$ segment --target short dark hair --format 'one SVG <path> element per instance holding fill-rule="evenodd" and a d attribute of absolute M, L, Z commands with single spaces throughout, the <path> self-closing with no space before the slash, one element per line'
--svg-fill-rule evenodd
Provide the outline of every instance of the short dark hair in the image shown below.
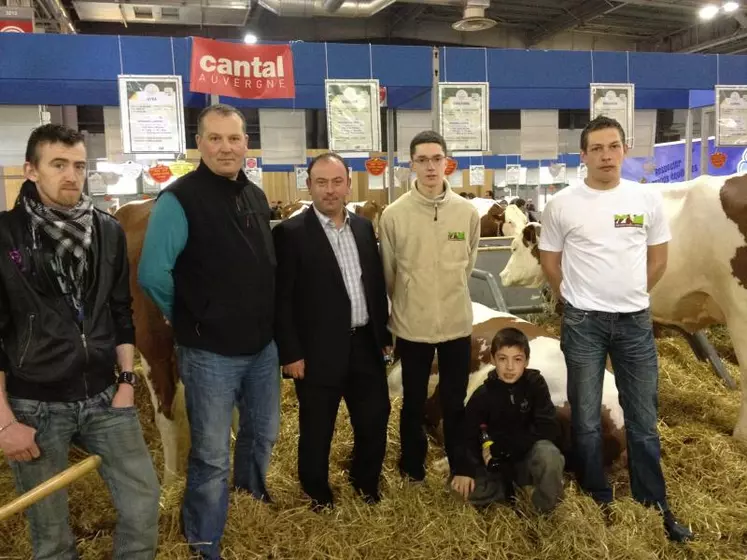
<path fill-rule="evenodd" d="M 198 125 L 198 129 L 197 133 L 201 135 L 203 133 L 204 123 L 204 118 L 211 113 L 216 113 L 222 116 L 227 117 L 235 114 L 241 119 L 242 125 L 242 129 L 245 134 L 247 129 L 245 117 L 241 111 L 234 107 L 226 104 L 216 104 L 205 107 L 199 114 L 197 123 Z"/>
<path fill-rule="evenodd" d="M 623 128 L 619 122 L 615 119 L 603 116 L 599 116 L 589 122 L 582 131 L 580 141 L 580 147 L 582 152 L 586 152 L 588 147 L 588 135 L 592 132 L 609 128 L 616 128 L 619 132 L 623 145 L 626 142 L 625 133 Z"/>
<path fill-rule="evenodd" d="M 495 355 L 500 349 L 510 347 L 517 347 L 522 349 L 527 360 L 530 358 L 530 348 L 527 336 L 519 329 L 512 327 L 507 327 L 498 331 L 493 338 L 491 345 L 491 355 Z"/>
<path fill-rule="evenodd" d="M 309 164 L 307 168 L 307 174 L 310 178 L 312 169 L 317 162 L 323 160 L 335 160 L 341 163 L 344 167 L 348 176 L 350 173 L 350 169 L 347 163 L 342 156 L 334 152 L 325 152 L 314 157 Z"/>
<path fill-rule="evenodd" d="M 418 145 L 428 143 L 440 144 L 446 156 L 447 149 L 445 140 L 442 135 L 435 131 L 431 130 L 426 131 L 423 131 L 415 135 L 411 141 L 410 146 L 410 154 L 411 158 L 414 156 L 415 150 Z"/>
<path fill-rule="evenodd" d="M 521 198 L 517 198 L 517 199 L 513 201 L 513 204 L 519 208 L 521 209 L 525 207 L 526 206 L 526 202 L 525 200 Z"/>
<path fill-rule="evenodd" d="M 26 162 L 36 166 L 40 160 L 39 147 L 46 144 L 53 144 L 60 143 L 66 146 L 71 147 L 81 143 L 85 143 L 85 138 L 81 132 L 59 124 L 47 124 L 38 127 L 32 131 L 27 143 L 25 158 Z"/>

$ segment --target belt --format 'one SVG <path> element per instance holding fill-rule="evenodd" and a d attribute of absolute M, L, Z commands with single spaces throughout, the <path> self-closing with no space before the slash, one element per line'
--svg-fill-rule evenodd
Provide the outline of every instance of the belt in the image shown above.
<path fill-rule="evenodd" d="M 577 308 L 565 301 L 564 305 L 572 309 L 586 314 L 592 316 L 607 319 L 613 319 L 627 317 L 631 317 L 644 314 L 649 312 L 650 308 L 644 308 L 636 311 L 628 312 L 615 312 L 592 310 L 584 310 Z"/>
<path fill-rule="evenodd" d="M 368 322 L 367 324 L 359 326 L 351 327 L 350 330 L 350 335 L 353 336 L 357 334 L 360 334 L 363 330 L 368 328 Z"/>

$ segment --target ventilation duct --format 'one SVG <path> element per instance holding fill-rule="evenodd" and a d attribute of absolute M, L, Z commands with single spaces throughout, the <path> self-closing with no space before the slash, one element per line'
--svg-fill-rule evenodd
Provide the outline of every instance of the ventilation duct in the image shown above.
<path fill-rule="evenodd" d="M 393 4 L 397 0 L 257 0 L 260 6 L 281 17 L 334 17 L 365 18 L 370 17 Z"/>
<path fill-rule="evenodd" d="M 485 12 L 490 4 L 490 0 L 467 0 L 462 19 L 453 23 L 452 28 L 457 31 L 464 32 L 472 32 L 481 31 L 492 28 L 497 23 L 495 20 L 485 17 Z"/>

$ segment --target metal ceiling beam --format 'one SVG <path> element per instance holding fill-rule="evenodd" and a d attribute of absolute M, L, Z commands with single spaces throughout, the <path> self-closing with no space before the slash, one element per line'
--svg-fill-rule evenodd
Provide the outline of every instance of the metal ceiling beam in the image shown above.
<path fill-rule="evenodd" d="M 527 38 L 527 47 L 531 47 L 562 32 L 570 30 L 583 24 L 592 19 L 611 13 L 624 6 L 627 2 L 625 1 L 617 2 L 610 0 L 585 0 L 578 8 L 562 17 L 556 18 L 548 25 L 542 27 Z"/>
<path fill-rule="evenodd" d="M 630 6 L 643 6 L 647 7 L 685 11 L 694 11 L 701 6 L 686 3 L 681 0 L 673 0 L 669 1 L 663 0 L 628 0 L 624 3 Z"/>
<path fill-rule="evenodd" d="M 720 37 L 699 43 L 678 51 L 680 53 L 696 53 L 704 51 L 730 43 L 747 39 L 747 31 L 741 31 L 728 36 Z"/>

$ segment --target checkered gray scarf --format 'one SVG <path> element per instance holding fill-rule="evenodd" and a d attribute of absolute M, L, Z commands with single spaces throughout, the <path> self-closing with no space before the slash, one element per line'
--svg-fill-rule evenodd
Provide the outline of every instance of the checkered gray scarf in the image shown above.
<path fill-rule="evenodd" d="M 91 198 L 84 194 L 77 205 L 68 209 L 57 209 L 48 207 L 32 196 L 23 196 L 23 205 L 31 221 L 32 231 L 35 239 L 38 231 L 43 232 L 55 245 L 55 261 L 52 265 L 58 275 L 58 280 L 67 285 L 60 285 L 64 293 L 72 298 L 74 307 L 80 311 L 83 288 L 85 284 L 87 268 L 87 254 L 92 242 L 93 216 L 93 203 Z"/>

